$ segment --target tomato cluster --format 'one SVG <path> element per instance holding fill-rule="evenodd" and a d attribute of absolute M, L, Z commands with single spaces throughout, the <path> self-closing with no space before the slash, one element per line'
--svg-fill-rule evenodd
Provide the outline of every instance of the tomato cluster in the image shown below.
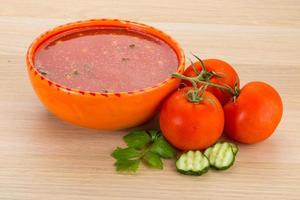
<path fill-rule="evenodd" d="M 179 149 L 185 150 L 204 149 L 212 145 L 219 139 L 223 132 L 231 138 L 241 143 L 252 144 L 262 141 L 269 137 L 274 131 L 281 120 L 283 109 L 281 98 L 277 91 L 265 82 L 249 82 L 240 89 L 239 78 L 237 73 L 231 65 L 221 60 L 213 59 L 202 60 L 196 56 L 198 61 L 190 65 L 183 74 L 174 74 L 173 76 L 181 79 L 184 87 L 176 91 L 167 98 L 162 107 L 160 114 L 160 127 L 164 135 L 169 142 Z"/>

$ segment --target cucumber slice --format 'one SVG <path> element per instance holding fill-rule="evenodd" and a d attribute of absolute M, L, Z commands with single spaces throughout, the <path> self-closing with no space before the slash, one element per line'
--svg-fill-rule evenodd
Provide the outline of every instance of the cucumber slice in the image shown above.
<path fill-rule="evenodd" d="M 210 155 L 213 148 L 211 147 L 207 148 L 204 152 L 204 155 L 208 158 L 209 158 L 209 154 Z"/>
<path fill-rule="evenodd" d="M 237 145 L 233 143 L 228 143 L 231 145 L 233 153 L 236 155 L 238 153 L 239 149 Z"/>
<path fill-rule="evenodd" d="M 232 144 L 231 144 L 227 142 L 218 142 L 213 146 L 207 149 L 204 153 L 204 155 L 208 158 L 210 165 L 214 168 L 218 170 L 223 170 L 227 169 L 231 166 L 232 166 L 235 160 L 235 154 L 233 149 Z"/>
<path fill-rule="evenodd" d="M 238 153 L 239 149 L 237 145 L 233 143 L 228 143 L 231 145 L 233 153 L 236 155 Z M 206 149 L 204 153 L 205 156 L 208 157 L 209 157 L 210 152 L 211 154 L 212 147 L 210 147 Z M 223 141 L 222 143 L 224 143 Z"/>
<path fill-rule="evenodd" d="M 191 150 L 186 153 L 182 154 L 180 157 L 176 162 L 176 167 L 179 172 L 186 175 L 192 175 L 199 176 L 207 172 L 209 168 L 209 160 L 199 151 L 191 151 Z"/>

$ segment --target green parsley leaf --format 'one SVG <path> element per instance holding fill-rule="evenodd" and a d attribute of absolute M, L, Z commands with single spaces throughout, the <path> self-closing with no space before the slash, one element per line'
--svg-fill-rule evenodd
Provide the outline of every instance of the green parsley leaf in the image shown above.
<path fill-rule="evenodd" d="M 176 150 L 165 140 L 163 136 L 161 136 L 151 145 L 150 150 L 150 151 L 159 155 L 163 158 L 175 158 L 176 154 Z"/>
<path fill-rule="evenodd" d="M 128 146 L 133 148 L 140 149 L 144 148 L 150 141 L 151 143 L 151 139 L 150 137 L 146 131 L 133 131 L 123 137 L 124 141 L 126 142 Z"/>
<path fill-rule="evenodd" d="M 139 167 L 139 163 L 142 161 L 150 167 L 158 169 L 163 169 L 163 165 L 162 158 L 174 158 L 176 155 L 176 151 L 165 139 L 159 130 L 155 130 L 145 131 L 139 130 L 141 131 L 133 131 L 123 137 L 124 141 L 126 142 L 128 147 L 124 148 L 119 148 L 115 149 L 111 155 L 116 159 L 115 166 L 117 171 L 136 172 Z"/>
<path fill-rule="evenodd" d="M 151 138 L 153 141 L 160 137 L 161 134 L 160 131 L 156 130 L 151 130 L 149 131 L 148 131 L 151 137 Z"/>
<path fill-rule="evenodd" d="M 163 163 L 160 157 L 156 154 L 150 151 L 148 151 L 144 154 L 143 159 L 143 161 L 148 165 L 153 168 L 162 169 L 163 169 Z"/>
<path fill-rule="evenodd" d="M 119 159 L 124 159 L 122 160 L 127 159 L 136 158 L 140 156 L 141 154 L 141 152 L 135 149 L 130 147 L 126 148 L 119 148 L 119 147 L 112 153 L 112 157 L 113 157 L 118 160 Z"/>
<path fill-rule="evenodd" d="M 116 166 L 116 170 L 120 172 L 124 171 L 131 172 L 136 172 L 138 170 L 139 166 L 140 160 L 133 160 L 119 159 L 121 160 L 117 160 L 114 165 Z"/>

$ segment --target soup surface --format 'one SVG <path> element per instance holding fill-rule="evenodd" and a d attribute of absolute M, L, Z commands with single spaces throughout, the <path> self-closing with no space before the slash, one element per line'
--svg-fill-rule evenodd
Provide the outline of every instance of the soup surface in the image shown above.
<path fill-rule="evenodd" d="M 175 72 L 178 66 L 178 60 L 175 52 L 170 46 L 160 39 L 148 34 L 121 28 L 105 27 L 96 27 L 74 30 L 59 34 L 49 39 L 40 46 L 36 53 L 34 62 L 36 67 L 39 72 L 50 80 L 67 87 L 77 89 L 93 92 L 114 92 L 131 91 L 153 86 L 170 77 L 173 72 Z"/>

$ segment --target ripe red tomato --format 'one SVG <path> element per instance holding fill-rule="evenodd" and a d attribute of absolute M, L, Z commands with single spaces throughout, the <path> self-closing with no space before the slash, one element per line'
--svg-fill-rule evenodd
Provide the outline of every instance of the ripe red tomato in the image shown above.
<path fill-rule="evenodd" d="M 224 107 L 225 119 L 225 133 L 233 139 L 242 143 L 253 144 L 264 140 L 270 136 L 274 131 L 279 123 L 281 119 L 283 111 L 283 107 L 281 99 L 279 95 L 274 88 L 267 84 L 262 82 L 250 82 L 241 89 L 240 93 L 235 102 L 232 101 L 227 103 Z"/>
<path fill-rule="evenodd" d="M 221 60 L 215 59 L 205 59 L 207 60 L 203 60 L 203 62 L 208 72 L 213 71 L 223 76 L 224 77 L 217 77 L 215 76 L 210 79 L 210 82 L 217 84 L 224 85 L 226 85 L 232 88 L 234 88 L 234 87 L 237 82 L 239 88 L 239 79 L 238 75 L 231 65 Z M 208 91 L 215 95 L 222 105 L 226 103 L 231 99 L 232 95 L 232 94 L 229 93 L 220 89 L 213 87 L 208 87 L 207 90 Z M 196 72 L 193 69 L 192 65 L 191 65 L 185 70 L 184 75 L 186 76 L 193 77 L 197 76 Z M 202 70 L 202 66 L 200 62 L 199 61 L 194 63 L 195 67 L 200 71 Z M 183 81 L 187 86 L 191 86 L 191 83 L 187 81 Z M 202 85 L 198 82 L 198 86 Z"/>
<path fill-rule="evenodd" d="M 167 98 L 162 107 L 160 114 L 160 127 L 163 134 L 170 143 L 179 149 L 183 150 L 202 149 L 206 148 L 213 144 L 218 140 L 222 133 L 224 125 L 224 115 L 222 107 L 216 97 L 209 92 L 204 92 L 203 95 L 204 100 L 199 103 L 191 103 L 186 97 L 187 92 L 193 88 L 185 87 L 175 92 Z"/>

